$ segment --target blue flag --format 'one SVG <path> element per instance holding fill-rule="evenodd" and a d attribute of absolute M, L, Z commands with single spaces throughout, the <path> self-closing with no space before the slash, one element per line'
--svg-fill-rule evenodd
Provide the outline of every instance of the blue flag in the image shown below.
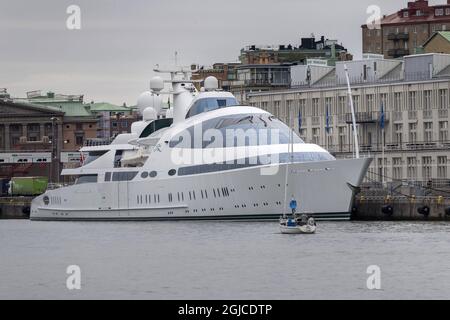
<path fill-rule="evenodd" d="M 384 129 L 385 127 L 385 118 L 384 105 L 382 101 L 381 103 L 381 110 L 380 121 L 380 125 L 381 129 Z"/>
<path fill-rule="evenodd" d="M 329 133 L 330 129 L 330 120 L 329 109 L 327 105 L 326 108 L 326 132 Z"/>
<path fill-rule="evenodd" d="M 299 109 L 298 122 L 299 132 L 300 132 L 302 125 L 302 117 L 301 112 Z"/>

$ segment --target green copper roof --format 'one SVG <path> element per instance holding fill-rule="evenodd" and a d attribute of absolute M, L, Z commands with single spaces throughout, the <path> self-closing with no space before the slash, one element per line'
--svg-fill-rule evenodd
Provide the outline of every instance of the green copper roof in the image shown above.
<path fill-rule="evenodd" d="M 90 108 L 91 112 L 132 112 L 131 108 L 122 106 L 120 106 L 105 102 L 99 102 L 101 103 L 96 103 L 90 104 Z"/>
<path fill-rule="evenodd" d="M 441 31 L 437 33 L 439 34 L 443 37 L 448 41 L 450 42 L 450 31 Z"/>

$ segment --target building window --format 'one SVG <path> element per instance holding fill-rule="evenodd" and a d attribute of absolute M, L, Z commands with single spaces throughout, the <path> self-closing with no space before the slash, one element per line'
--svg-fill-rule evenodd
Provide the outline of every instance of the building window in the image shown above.
<path fill-rule="evenodd" d="M 312 116 L 315 117 L 320 116 L 319 103 L 319 98 L 313 98 L 312 101 Z"/>
<path fill-rule="evenodd" d="M 424 93 L 424 110 L 431 110 L 431 101 L 432 91 L 430 90 L 425 90 Z"/>
<path fill-rule="evenodd" d="M 422 16 L 422 11 L 421 10 L 417 10 L 416 12 L 416 16 Z"/>
<path fill-rule="evenodd" d="M 416 143 L 417 141 L 417 123 L 410 123 L 409 126 L 409 143 Z"/>
<path fill-rule="evenodd" d="M 442 143 L 448 142 L 448 121 L 443 121 L 439 122 L 439 141 Z"/>
<path fill-rule="evenodd" d="M 445 13 L 446 11 L 446 15 L 450 15 L 450 8 L 446 8 Z"/>
<path fill-rule="evenodd" d="M 75 137 L 75 141 L 76 145 L 83 145 L 84 141 L 84 135 L 80 134 L 77 134 Z"/>
<path fill-rule="evenodd" d="M 424 125 L 424 138 L 425 142 L 429 142 L 433 141 L 433 123 L 431 122 L 425 122 Z"/>
<path fill-rule="evenodd" d="M 401 145 L 403 141 L 403 124 L 396 124 L 394 125 L 395 135 L 395 143 Z"/>
<path fill-rule="evenodd" d="M 83 130 L 83 126 L 82 123 L 76 123 L 76 130 L 78 131 L 82 131 Z"/>
<path fill-rule="evenodd" d="M 438 16 L 443 16 L 444 14 L 444 9 L 442 8 L 437 8 L 439 9 L 435 9 L 435 15 Z"/>
<path fill-rule="evenodd" d="M 440 89 L 439 92 L 439 108 L 442 109 L 447 109 L 448 107 L 447 94 L 448 90 L 446 89 Z"/>
<path fill-rule="evenodd" d="M 359 110 L 360 96 L 353 96 L 354 109 L 356 113 Z"/>
<path fill-rule="evenodd" d="M 393 158 L 393 178 L 397 180 L 403 179 L 402 178 L 402 158 L 398 157 L 399 158 Z"/>
<path fill-rule="evenodd" d="M 320 140 L 320 128 L 313 128 L 313 139 L 312 143 L 318 145 Z"/>
<path fill-rule="evenodd" d="M 416 93 L 417 92 L 413 91 L 409 93 L 409 100 L 408 98 L 409 106 L 409 110 L 412 111 L 413 111 L 417 110 L 416 99 Z"/>
<path fill-rule="evenodd" d="M 396 112 L 400 112 L 402 111 L 401 104 L 401 94 L 400 92 L 396 92 L 394 95 L 394 111 Z"/>
<path fill-rule="evenodd" d="M 447 156 L 438 156 L 437 159 L 438 164 L 437 167 L 437 177 L 440 179 L 447 179 Z"/>
<path fill-rule="evenodd" d="M 407 160 L 407 176 L 409 180 L 416 180 L 417 178 L 417 159 L 414 157 L 408 157 Z"/>
<path fill-rule="evenodd" d="M 368 94 L 366 97 L 366 104 L 367 112 L 371 113 L 373 111 L 374 99 L 374 95 L 372 94 Z"/>
<path fill-rule="evenodd" d="M 432 173 L 432 157 L 428 156 L 424 157 L 422 157 L 422 175 L 423 181 L 427 181 L 431 179 Z"/>
<path fill-rule="evenodd" d="M 403 17 L 406 18 L 410 17 L 409 16 L 409 12 L 408 11 L 404 11 L 403 13 Z"/>
<path fill-rule="evenodd" d="M 346 136 L 345 127 L 339 127 L 338 131 L 339 137 L 339 142 L 338 140 L 339 146 L 339 151 L 343 151 L 344 145 L 345 147 Z"/>

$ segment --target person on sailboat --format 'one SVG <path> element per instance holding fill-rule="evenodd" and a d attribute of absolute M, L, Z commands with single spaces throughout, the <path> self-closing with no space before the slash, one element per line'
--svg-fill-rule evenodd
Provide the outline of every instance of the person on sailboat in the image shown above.
<path fill-rule="evenodd" d="M 293 195 L 290 202 L 290 207 L 292 211 L 292 213 L 294 216 L 297 208 L 297 202 L 294 198 Z"/>

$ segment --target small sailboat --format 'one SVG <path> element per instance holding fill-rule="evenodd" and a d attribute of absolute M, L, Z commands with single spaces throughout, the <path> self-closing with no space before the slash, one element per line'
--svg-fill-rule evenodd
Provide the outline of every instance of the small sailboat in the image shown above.
<path fill-rule="evenodd" d="M 279 226 L 281 233 L 286 234 L 311 234 L 315 233 L 316 229 L 316 224 L 312 214 L 309 215 L 305 213 L 301 214 L 296 213 L 297 206 L 297 202 L 293 197 L 289 204 L 292 211 L 292 215 L 290 217 L 284 214 L 280 218 Z"/>
<path fill-rule="evenodd" d="M 300 215 L 298 214 L 293 214 L 292 217 L 280 217 L 280 229 L 281 233 L 286 234 L 311 234 L 315 233 L 317 227 L 314 218 L 305 214 Z"/>

